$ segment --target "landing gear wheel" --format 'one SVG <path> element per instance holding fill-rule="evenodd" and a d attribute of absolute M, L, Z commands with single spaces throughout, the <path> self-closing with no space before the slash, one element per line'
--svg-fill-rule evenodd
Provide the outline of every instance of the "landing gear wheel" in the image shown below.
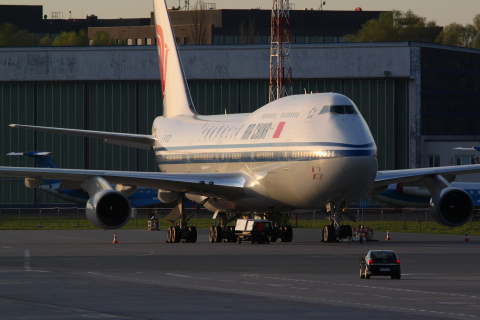
<path fill-rule="evenodd" d="M 288 225 L 289 226 L 285 226 L 285 242 L 292 242 L 293 238 L 293 233 L 292 226 Z"/>
<path fill-rule="evenodd" d="M 174 228 L 173 226 L 173 231 L 171 239 L 173 243 L 178 243 L 180 242 L 182 237 L 181 236 L 181 230 L 180 226 L 175 226 Z"/>
<path fill-rule="evenodd" d="M 339 234 L 339 238 L 342 239 L 351 238 L 353 234 L 353 231 L 351 226 L 349 225 L 341 225 L 340 227 Z"/>
<path fill-rule="evenodd" d="M 174 242 L 173 241 L 172 239 L 173 231 L 173 226 L 171 226 L 168 228 L 167 237 L 167 241 L 165 242 L 170 243 Z"/>
<path fill-rule="evenodd" d="M 225 241 L 228 242 L 235 242 L 236 240 L 235 234 L 235 230 L 233 226 L 227 226 L 226 231 L 226 236 Z"/>
<path fill-rule="evenodd" d="M 215 242 L 214 239 L 215 238 L 214 235 L 215 231 L 214 230 L 215 227 L 213 225 L 211 228 L 210 226 L 209 233 L 209 240 L 211 243 Z"/>
<path fill-rule="evenodd" d="M 323 229 L 323 241 L 327 243 L 336 241 L 335 240 L 335 230 L 334 226 L 330 225 L 326 225 Z"/>
<path fill-rule="evenodd" d="M 222 242 L 223 238 L 223 234 L 221 226 L 215 226 L 214 229 L 214 242 L 218 243 Z"/>
<path fill-rule="evenodd" d="M 288 226 L 284 226 L 280 227 L 280 230 L 282 230 L 282 234 L 280 237 L 280 241 L 283 242 L 291 242 L 293 239 L 293 231 L 291 226 L 289 224 Z"/>
<path fill-rule="evenodd" d="M 195 226 L 189 226 L 191 227 L 187 227 L 187 231 L 186 240 L 187 243 L 196 243 L 197 239 L 197 231 Z"/>

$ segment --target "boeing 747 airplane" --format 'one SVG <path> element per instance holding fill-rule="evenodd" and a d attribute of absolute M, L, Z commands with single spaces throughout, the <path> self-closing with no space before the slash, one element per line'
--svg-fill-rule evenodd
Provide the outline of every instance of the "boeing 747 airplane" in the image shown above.
<path fill-rule="evenodd" d="M 389 184 L 401 183 L 405 185 L 424 186 L 431 193 L 430 212 L 437 221 L 448 226 L 462 225 L 471 219 L 473 212 L 472 198 L 463 190 L 450 185 L 457 175 L 480 172 L 480 166 L 476 165 L 385 171 L 377 171 L 377 148 L 368 126 L 353 101 L 341 94 L 327 93 L 296 95 L 278 99 L 251 113 L 207 116 L 198 115 L 193 105 L 164 0 L 154 0 L 158 52 L 163 93 L 164 114 L 154 119 L 151 135 L 142 135 L 12 124 L 13 127 L 100 138 L 110 143 L 140 148 L 153 148 L 160 172 L 137 172 L 40 168 L 0 167 L 0 175 L 22 176 L 31 181 L 45 179 L 62 179 L 62 187 L 80 188 L 88 192 L 87 215 L 91 222 L 100 228 L 111 229 L 122 227 L 130 217 L 130 204 L 123 192 L 112 189 L 111 185 L 122 184 L 126 189 L 140 187 L 158 189 L 158 197 L 162 202 L 177 202 L 175 209 L 167 216 L 167 220 L 179 220 L 178 225 L 169 229 L 167 242 L 196 242 L 197 234 L 194 227 L 189 226 L 184 210 L 186 198 L 201 204 L 213 212 L 220 223 L 210 230 L 211 242 L 220 242 L 224 236 L 229 215 L 259 214 L 280 223 L 277 218 L 283 213 L 298 209 L 311 209 L 327 208 L 332 223 L 323 228 L 323 240 L 328 242 L 351 235 L 351 228 L 340 225 L 341 215 L 350 203 L 368 195 L 381 194 Z M 281 241 L 292 241 L 291 227 L 279 225 Z"/>

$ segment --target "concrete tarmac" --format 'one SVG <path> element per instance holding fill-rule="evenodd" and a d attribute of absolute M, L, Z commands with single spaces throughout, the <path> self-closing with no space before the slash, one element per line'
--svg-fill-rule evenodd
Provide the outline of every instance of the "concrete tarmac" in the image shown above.
<path fill-rule="evenodd" d="M 36 231 L 0 231 L 0 319 L 219 319 L 225 317 L 229 319 L 340 319 L 344 318 L 377 319 L 480 319 L 480 237 L 470 236 L 470 242 L 464 242 L 465 236 L 390 233 L 391 240 L 387 242 L 385 233 L 376 233 L 377 241 L 365 243 L 346 243 L 324 244 L 320 242 L 321 230 L 294 230 L 294 241 L 290 243 L 272 243 L 268 245 L 225 243 L 213 244 L 208 242 L 208 230 L 199 230 L 198 243 L 165 244 L 166 231 L 128 230 L 116 230 L 119 244 L 112 244 L 114 231 L 93 230 L 59 231 L 40 230 Z M 392 280 L 388 277 L 373 277 L 367 280 L 359 277 L 359 258 L 371 249 L 393 249 L 401 258 L 402 280 Z"/>

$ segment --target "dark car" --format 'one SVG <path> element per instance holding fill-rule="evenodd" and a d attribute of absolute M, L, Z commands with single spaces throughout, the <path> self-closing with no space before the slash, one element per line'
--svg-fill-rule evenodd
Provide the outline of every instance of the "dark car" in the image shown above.
<path fill-rule="evenodd" d="M 367 253 L 365 257 L 360 257 L 360 277 L 368 279 L 372 276 L 391 276 L 391 279 L 401 279 L 401 274 L 400 261 L 396 253 L 390 250 L 372 250 Z"/>

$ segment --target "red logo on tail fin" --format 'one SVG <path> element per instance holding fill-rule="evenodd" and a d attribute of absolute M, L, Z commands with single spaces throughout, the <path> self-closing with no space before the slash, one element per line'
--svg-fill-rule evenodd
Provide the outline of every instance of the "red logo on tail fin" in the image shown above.
<path fill-rule="evenodd" d="M 159 54 L 160 71 L 162 86 L 163 98 L 163 100 L 165 95 L 166 75 L 167 67 L 168 53 L 170 49 L 168 47 L 164 40 L 163 30 L 162 29 L 160 25 L 156 25 L 157 33 L 157 43 Z"/>

